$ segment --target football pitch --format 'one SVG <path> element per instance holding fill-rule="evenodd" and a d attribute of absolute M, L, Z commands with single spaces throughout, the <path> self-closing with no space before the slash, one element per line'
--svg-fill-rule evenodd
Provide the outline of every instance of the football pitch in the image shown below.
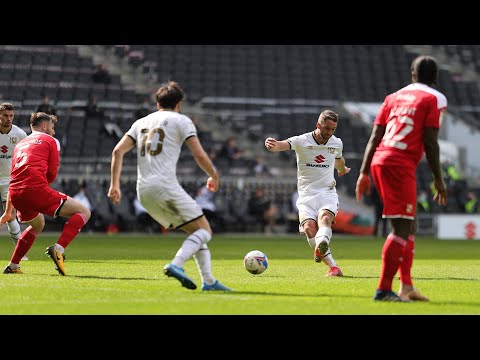
<path fill-rule="evenodd" d="M 209 244 L 212 254 L 213 275 L 235 292 L 202 292 L 200 277 L 193 259 L 186 263 L 185 271 L 197 284 L 197 290 L 186 290 L 176 279 L 165 277 L 162 267 L 172 259 L 184 238 L 180 233 L 145 236 L 136 234 L 104 235 L 81 233 L 67 248 L 65 265 L 67 276 L 60 276 L 54 268 L 54 264 L 44 253 L 45 248 L 56 241 L 57 235 L 41 234 L 28 253 L 29 260 L 20 263 L 24 274 L 0 274 L 0 315 L 268 315 L 394 315 L 398 314 L 425 315 L 459 315 L 480 314 L 480 241 L 449 241 L 420 236 L 416 240 L 415 258 L 412 274 L 415 286 L 431 300 L 426 303 L 379 303 L 372 300 L 378 281 L 381 263 L 382 238 L 343 236 L 334 233 L 332 251 L 345 277 L 325 277 L 327 266 L 313 262 L 313 253 L 301 235 L 215 235 Z M 267 270 L 261 275 L 251 275 L 243 268 L 243 255 L 252 250 L 260 250 L 267 254 L 269 261 Z M 2 270 L 7 265 L 14 247 L 6 233 L 0 237 L 0 265 Z M 398 289 L 398 273 L 394 283 L 394 291 Z"/>

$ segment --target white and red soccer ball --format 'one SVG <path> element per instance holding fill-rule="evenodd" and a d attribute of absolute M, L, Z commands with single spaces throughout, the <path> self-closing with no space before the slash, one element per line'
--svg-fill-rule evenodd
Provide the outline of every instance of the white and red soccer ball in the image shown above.
<path fill-rule="evenodd" d="M 245 269 L 250 273 L 257 275 L 263 273 L 267 269 L 268 265 L 268 259 L 266 254 L 258 250 L 253 250 L 246 254 L 243 261 Z"/>

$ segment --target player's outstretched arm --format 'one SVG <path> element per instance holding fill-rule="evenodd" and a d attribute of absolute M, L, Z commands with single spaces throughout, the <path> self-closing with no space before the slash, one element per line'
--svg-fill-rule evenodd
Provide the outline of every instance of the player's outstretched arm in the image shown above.
<path fill-rule="evenodd" d="M 339 176 L 342 176 L 350 172 L 351 168 L 345 166 L 346 161 L 345 161 L 344 157 L 342 157 L 338 159 L 335 159 L 335 167 L 337 170 Z"/>
<path fill-rule="evenodd" d="M 267 150 L 274 152 L 278 152 L 288 150 L 290 149 L 290 145 L 287 140 L 280 141 L 275 139 L 275 138 L 270 137 L 266 138 L 266 139 L 264 144 Z"/>
<path fill-rule="evenodd" d="M 9 221 L 12 217 L 13 204 L 11 202 L 9 198 L 9 194 L 7 192 L 7 199 L 4 213 L 0 218 L 0 226 L 4 224 Z"/>
<path fill-rule="evenodd" d="M 219 176 L 217 171 L 208 155 L 203 148 L 199 140 L 195 135 L 186 140 L 186 144 L 190 150 L 194 159 L 199 167 L 209 176 L 207 180 L 206 186 L 209 191 L 216 192 L 219 187 Z"/>
<path fill-rule="evenodd" d="M 364 173 L 360 173 L 359 177 L 357 180 L 355 191 L 356 195 L 356 198 L 357 202 L 360 202 L 362 198 L 364 193 L 369 194 L 370 194 L 370 180 L 369 175 Z"/>
<path fill-rule="evenodd" d="M 122 139 L 116 145 L 112 152 L 111 173 L 111 178 L 110 187 L 107 195 L 114 204 L 119 204 L 121 200 L 120 179 L 122 168 L 124 155 L 134 147 L 134 142 L 132 138 L 128 135 L 124 135 Z"/>
<path fill-rule="evenodd" d="M 385 133 L 386 127 L 384 126 L 374 125 L 373 129 L 365 150 L 363 159 L 362 164 L 360 168 L 360 173 L 356 185 L 356 190 L 355 188 L 357 202 L 360 202 L 364 193 L 370 194 L 370 180 L 369 176 L 370 172 L 370 167 L 374 153 Z"/>
<path fill-rule="evenodd" d="M 446 187 L 443 179 L 441 170 L 440 161 L 440 155 L 438 140 L 438 135 L 439 129 L 430 127 L 426 127 L 424 131 L 424 146 L 426 158 L 429 165 L 431 169 L 434 179 L 434 185 L 436 192 L 433 197 L 434 201 L 438 201 L 438 205 L 446 205 L 447 193 Z"/>

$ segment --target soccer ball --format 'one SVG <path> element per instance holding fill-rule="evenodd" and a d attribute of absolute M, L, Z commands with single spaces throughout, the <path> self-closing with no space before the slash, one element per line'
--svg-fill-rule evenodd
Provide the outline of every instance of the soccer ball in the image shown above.
<path fill-rule="evenodd" d="M 253 250 L 246 254 L 243 261 L 245 269 L 252 274 L 256 274 L 255 275 L 263 273 L 267 269 L 268 265 L 268 259 L 266 255 L 262 252 L 258 250 Z"/>

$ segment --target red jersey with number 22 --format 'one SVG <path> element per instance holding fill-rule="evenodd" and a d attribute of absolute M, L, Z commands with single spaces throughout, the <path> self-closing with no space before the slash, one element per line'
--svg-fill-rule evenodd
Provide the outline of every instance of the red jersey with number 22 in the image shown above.
<path fill-rule="evenodd" d="M 424 127 L 440 128 L 441 111 L 447 108 L 447 100 L 444 94 L 426 84 L 415 82 L 386 97 L 373 124 L 386 127 L 385 133 L 373 156 L 371 165 L 379 165 L 398 166 L 415 170 L 424 153 Z"/>
<path fill-rule="evenodd" d="M 58 140 L 47 134 L 35 131 L 17 144 L 14 150 L 12 161 L 11 179 L 10 183 L 9 190 L 33 189 L 48 186 L 56 179 L 59 164 L 59 160 L 60 144 Z"/>

